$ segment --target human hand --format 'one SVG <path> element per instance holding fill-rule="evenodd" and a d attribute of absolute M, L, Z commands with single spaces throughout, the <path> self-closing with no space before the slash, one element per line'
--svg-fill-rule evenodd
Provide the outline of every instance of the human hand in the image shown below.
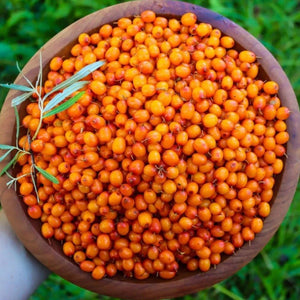
<path fill-rule="evenodd" d="M 0 264 L 1 268 L 0 273 L 0 299 L 7 300 L 27 300 L 41 282 L 46 279 L 50 272 L 47 268 L 40 264 L 24 247 L 18 239 L 12 229 L 3 210 L 0 210 Z"/>

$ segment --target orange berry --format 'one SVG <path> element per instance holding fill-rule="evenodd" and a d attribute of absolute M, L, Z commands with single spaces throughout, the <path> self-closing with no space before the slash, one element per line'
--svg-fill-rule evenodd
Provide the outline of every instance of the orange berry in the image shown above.
<path fill-rule="evenodd" d="M 269 94 L 273 95 L 274 94 L 278 93 L 279 87 L 277 83 L 273 81 L 266 81 L 268 82 L 264 83 L 263 88 L 266 93 Z"/>
<path fill-rule="evenodd" d="M 160 163 L 161 159 L 161 156 L 159 152 L 157 151 L 153 150 L 149 152 L 148 157 L 148 161 L 149 163 L 154 165 Z"/>
<path fill-rule="evenodd" d="M 97 266 L 93 269 L 93 270 L 91 274 L 94 279 L 99 280 L 103 278 L 105 276 L 106 272 L 105 267 L 100 265 L 99 265 Z"/>
<path fill-rule="evenodd" d="M 162 158 L 163 160 L 167 165 L 172 166 L 176 166 L 178 164 L 179 160 L 179 158 L 176 152 L 172 150 L 167 150 L 163 153 Z"/>
<path fill-rule="evenodd" d="M 150 213 L 146 211 L 141 213 L 140 213 L 138 217 L 138 221 L 140 225 L 144 228 L 148 228 L 151 225 L 152 221 L 152 217 L 151 213 Z"/>
<path fill-rule="evenodd" d="M 234 39 L 228 36 L 223 36 L 220 41 L 221 41 L 221 46 L 225 48 L 233 48 L 235 44 L 235 41 L 233 40 Z"/>
<path fill-rule="evenodd" d="M 32 218 L 35 219 L 39 219 L 42 215 L 42 211 L 39 205 L 36 204 L 36 205 L 29 206 L 27 210 L 28 215 Z M 21 186 L 24 184 L 23 182 Z"/>
<path fill-rule="evenodd" d="M 157 100 L 153 100 L 151 103 L 150 107 L 151 111 L 155 116 L 159 116 L 163 115 L 165 111 L 165 107 L 164 106 L 161 102 Z"/>
<path fill-rule="evenodd" d="M 202 122 L 205 127 L 210 128 L 216 126 L 218 122 L 218 117 L 214 114 L 208 113 L 210 114 L 207 114 L 203 117 Z"/>
<path fill-rule="evenodd" d="M 104 83 L 100 81 L 96 80 L 94 80 L 90 83 L 90 87 L 94 94 L 95 93 L 97 95 L 101 95 L 106 94 L 104 93 L 108 90 L 107 89 Z"/>
<path fill-rule="evenodd" d="M 181 23 L 185 26 L 192 26 L 196 23 L 197 19 L 197 16 L 193 13 L 186 13 L 182 15 L 181 19 Z"/>
<path fill-rule="evenodd" d="M 209 198 L 213 196 L 215 192 L 215 188 L 213 184 L 211 183 L 206 183 L 202 185 L 200 189 L 200 195 L 205 198 Z"/>
<path fill-rule="evenodd" d="M 197 26 L 196 31 L 196 33 L 201 37 L 207 36 L 211 31 L 212 29 L 210 24 L 205 23 L 201 23 Z"/>
<path fill-rule="evenodd" d="M 122 137 L 117 137 L 113 140 L 112 147 L 112 151 L 117 154 L 121 154 L 124 153 L 126 145 L 126 142 L 124 138 Z"/>
<path fill-rule="evenodd" d="M 61 57 L 54 57 L 50 62 L 50 69 L 53 71 L 57 71 L 62 67 L 63 61 Z"/>
<path fill-rule="evenodd" d="M 251 63 L 255 62 L 256 58 L 256 55 L 251 51 L 245 50 L 240 52 L 239 57 L 240 61 L 244 62 Z"/>
<path fill-rule="evenodd" d="M 276 115 L 276 118 L 280 120 L 285 120 L 289 117 L 290 113 L 289 109 L 286 107 L 282 107 L 278 108 Z"/>
<path fill-rule="evenodd" d="M 24 196 L 30 195 L 32 193 L 33 189 L 33 184 L 28 182 L 23 182 L 20 186 L 20 194 Z"/>

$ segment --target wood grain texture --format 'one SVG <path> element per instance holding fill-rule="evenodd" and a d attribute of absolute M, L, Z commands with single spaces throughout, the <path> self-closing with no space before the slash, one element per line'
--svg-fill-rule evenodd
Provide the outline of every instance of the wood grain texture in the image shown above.
<path fill-rule="evenodd" d="M 145 9 L 152 9 L 158 14 L 168 16 L 179 16 L 186 12 L 194 12 L 200 21 L 210 23 L 224 33 L 233 37 L 240 47 L 254 51 L 259 58 L 263 70 L 260 74 L 261 79 L 271 79 L 277 81 L 280 87 L 279 96 L 283 104 L 288 107 L 292 112 L 287 124 L 290 137 L 287 147 L 288 158 L 286 159 L 283 173 L 276 178 L 276 184 L 271 213 L 265 221 L 265 225 L 263 230 L 250 245 L 246 244 L 236 254 L 224 260 L 217 268 L 205 273 L 181 271 L 173 280 L 149 279 L 142 281 L 131 279 L 126 279 L 121 276 L 111 279 L 106 278 L 100 281 L 93 280 L 89 274 L 80 271 L 77 265 L 63 255 L 60 243 L 51 239 L 51 244 L 40 235 L 40 222 L 28 218 L 26 214 L 26 208 L 15 191 L 6 189 L 6 183 L 9 179 L 4 176 L 0 179 L 0 192 L 2 205 L 15 232 L 24 245 L 37 259 L 51 270 L 66 279 L 82 287 L 101 294 L 128 299 L 159 299 L 179 296 L 195 292 L 208 287 L 232 275 L 249 262 L 259 253 L 274 234 L 285 216 L 293 198 L 299 176 L 300 166 L 300 136 L 299 132 L 300 116 L 296 98 L 288 79 L 279 64 L 266 48 L 256 39 L 246 31 L 231 21 L 220 15 L 201 7 L 183 2 L 151 0 L 128 2 L 103 9 L 81 19 L 59 33 L 41 48 L 45 70 L 45 75 L 48 70 L 47 64 L 54 55 L 67 55 L 77 36 L 83 32 L 92 32 L 98 29 L 103 23 L 111 23 L 124 16 L 130 17 L 138 14 Z M 7 97 L 0 116 L 0 144 L 14 144 L 15 125 L 14 112 L 10 105 L 12 100 L 20 92 L 10 91 Z M 35 81 L 39 66 L 39 55 L 37 52 L 22 70 L 30 80 Z M 22 77 L 18 76 L 15 82 L 19 84 L 25 83 Z M 24 116 L 24 104 L 20 109 L 20 113 Z M 0 164 L 1 169 L 8 160 Z"/>

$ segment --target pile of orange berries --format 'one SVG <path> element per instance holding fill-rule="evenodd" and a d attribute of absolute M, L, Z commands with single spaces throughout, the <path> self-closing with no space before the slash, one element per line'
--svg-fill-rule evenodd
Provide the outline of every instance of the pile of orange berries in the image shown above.
<path fill-rule="evenodd" d="M 258 78 L 259 64 L 253 51 L 235 51 L 235 41 L 210 25 L 197 22 L 196 14 L 186 13 L 179 19 L 168 19 L 148 10 L 133 18 L 120 18 L 114 26 L 106 24 L 93 34 L 81 33 L 68 58 L 54 57 L 50 63 L 50 71 L 41 90 L 46 93 L 85 66 L 103 59 L 106 64 L 85 79 L 90 81 L 79 101 L 66 110 L 44 119 L 36 139 L 29 144 L 26 134 L 18 144 L 32 151 L 33 155 L 25 155 L 19 158 L 21 169 L 20 175 L 30 173 L 33 156 L 35 164 L 57 178 L 60 183 L 56 184 L 37 172 L 38 202 L 30 176 L 19 178 L 20 193 L 28 207 L 29 216 L 42 222 L 41 231 L 44 238 L 62 241 L 63 252 L 77 263 L 83 271 L 90 272 L 93 278 L 112 277 L 119 271 L 130 277 L 145 279 L 152 275 L 167 279 L 173 278 L 183 263 L 189 271 L 207 271 L 255 237 L 262 230 L 264 220 L 270 213 L 270 202 L 273 196 L 274 176 L 282 171 L 286 144 L 289 138 L 285 121 L 289 115 L 288 108 L 282 107 L 278 95 L 278 84 L 273 81 L 264 82 Z M 38 127 L 40 112 L 38 103 L 34 101 L 26 106 L 27 114 L 21 122 L 33 137 Z"/>

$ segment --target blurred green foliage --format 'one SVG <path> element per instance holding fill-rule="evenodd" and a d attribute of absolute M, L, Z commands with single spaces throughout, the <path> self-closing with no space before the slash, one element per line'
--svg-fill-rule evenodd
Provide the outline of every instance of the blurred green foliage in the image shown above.
<path fill-rule="evenodd" d="M 300 203 L 299 205 L 300 191 L 299 185 L 296 194 L 288 215 L 278 231 L 265 248 L 254 260 L 233 276 L 213 287 L 195 294 L 179 298 L 176 300 L 209 299 L 230 299 L 271 300 L 298 299 L 300 294 L 300 236 L 296 234 L 300 229 Z M 12 82 L 18 73 L 15 64 L 17 60 L 22 67 L 29 59 L 44 43 L 61 30 L 76 20 L 99 9 L 125 1 L 109 0 L 84 1 L 80 0 L 59 1 L 17 0 L 0 0 L 0 82 Z M 296 0 L 278 0 L 274 1 L 252 0 L 199 0 L 197 1 L 188 1 L 213 10 L 231 19 L 254 35 L 272 52 L 287 74 L 292 84 L 298 99 L 300 98 L 300 2 Z M 53 299 L 79 300 L 83 299 L 92 300 L 96 299 L 113 300 L 113 298 L 97 295 L 76 286 L 53 274 L 36 291 L 29 300 Z M 7 91 L 0 89 L 0 107 L 4 100 Z"/>

